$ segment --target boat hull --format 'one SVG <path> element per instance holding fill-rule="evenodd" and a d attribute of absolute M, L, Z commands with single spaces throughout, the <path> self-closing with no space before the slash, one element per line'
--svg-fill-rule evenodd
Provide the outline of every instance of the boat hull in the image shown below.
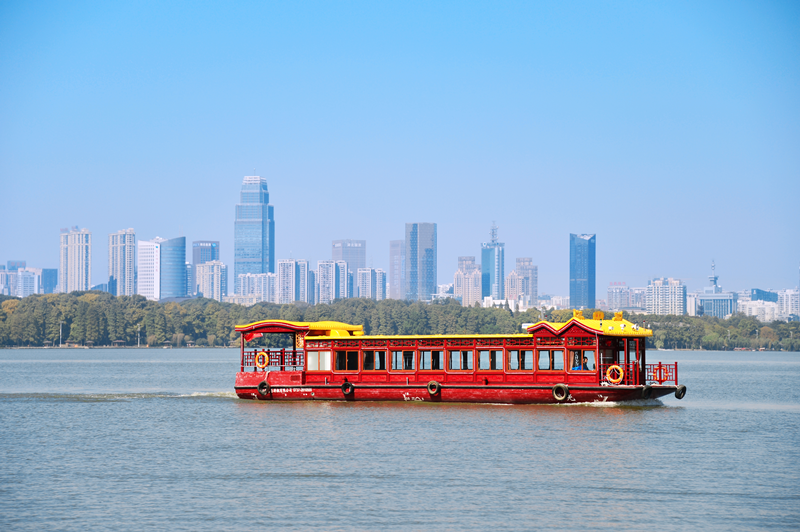
<path fill-rule="evenodd" d="M 282 401 L 318 400 L 327 401 L 393 401 L 528 404 L 550 404 L 634 401 L 648 398 L 653 399 L 675 393 L 677 386 L 666 385 L 638 386 L 613 386 L 546 384 L 525 384 L 521 383 L 505 384 L 453 384 L 441 383 L 433 394 L 429 389 L 428 382 L 411 382 L 404 384 L 347 383 L 343 382 L 321 383 L 284 382 L 280 375 L 269 375 L 259 372 L 244 372 L 238 374 L 235 389 L 237 396 L 243 399 Z M 258 386 L 266 380 L 270 383 L 268 387 Z M 564 386 L 557 390 L 553 388 Z"/>

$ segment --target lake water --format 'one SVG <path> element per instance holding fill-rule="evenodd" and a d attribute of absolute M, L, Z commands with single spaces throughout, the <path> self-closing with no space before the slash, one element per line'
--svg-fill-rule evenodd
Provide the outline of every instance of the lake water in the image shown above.
<path fill-rule="evenodd" d="M 44 349 L 0 351 L 0 530 L 138 530 L 146 527 L 173 530 L 308 529 L 341 530 L 581 529 L 799 529 L 800 520 L 800 353 L 649 352 L 648 362 L 679 360 L 679 380 L 688 387 L 687 396 L 627 405 L 510 406 L 409 403 L 273 403 L 238 400 L 232 392 L 239 350 L 207 349 Z"/>

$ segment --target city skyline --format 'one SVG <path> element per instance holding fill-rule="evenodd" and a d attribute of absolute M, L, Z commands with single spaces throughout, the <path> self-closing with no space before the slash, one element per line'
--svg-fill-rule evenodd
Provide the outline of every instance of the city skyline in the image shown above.
<path fill-rule="evenodd" d="M 230 221 L 243 174 L 266 177 L 280 229 L 275 249 L 276 258 L 303 257 L 313 264 L 326 259 L 331 240 L 347 237 L 368 241 L 367 264 L 389 271 L 386 242 L 403 238 L 403 224 L 412 219 L 438 222 L 438 279 L 449 279 L 458 256 L 476 255 L 492 219 L 501 227 L 509 266 L 516 257 L 532 257 L 539 268 L 540 293 L 566 294 L 569 278 L 567 234 L 591 231 L 603 239 L 597 251 L 597 298 L 612 280 L 645 287 L 649 278 L 680 277 L 692 292 L 705 286 L 708 261 L 715 259 L 727 290 L 797 286 L 800 165 L 795 148 L 800 142 L 800 65 L 797 58 L 799 8 L 796 4 L 604 5 L 582 2 L 572 5 L 434 6 L 419 18 L 389 5 L 365 5 L 346 18 L 337 6 L 322 6 L 311 19 L 299 6 L 196 7 L 203 16 L 181 17 L 164 5 L 135 10 L 126 5 L 69 5 L 56 12 L 38 4 L 6 3 L 0 6 L 0 75 L 6 81 L 0 100 L 0 209 L 11 222 L 0 227 L 0 260 L 24 259 L 39 268 L 58 268 L 58 227 L 77 225 L 94 233 L 91 285 L 106 283 L 107 234 L 132 226 L 140 239 L 169 234 L 221 242 L 221 260 L 234 269 L 234 237 Z M 30 197 L 28 184 L 36 182 L 47 194 Z"/>

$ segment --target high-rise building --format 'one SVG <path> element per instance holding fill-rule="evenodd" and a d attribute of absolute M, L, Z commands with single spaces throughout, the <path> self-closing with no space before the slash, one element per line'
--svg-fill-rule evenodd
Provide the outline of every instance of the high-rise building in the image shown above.
<path fill-rule="evenodd" d="M 8 260 L 7 263 L 7 272 L 13 272 L 26 268 L 26 261 L 22 260 Z"/>
<path fill-rule="evenodd" d="M 533 259 L 528 257 L 516 258 L 516 273 L 527 282 L 523 282 L 524 288 L 524 295 L 528 298 L 529 304 L 535 305 L 538 300 L 538 266 L 533 264 Z"/>
<path fill-rule="evenodd" d="M 349 268 L 347 264 L 344 260 L 336 261 L 331 260 L 329 261 L 319 261 L 316 276 L 317 285 L 319 286 L 317 303 L 322 303 L 329 304 L 338 299 L 343 299 L 348 297 Z"/>
<path fill-rule="evenodd" d="M 528 294 L 529 290 L 529 279 L 520 275 L 518 271 L 515 269 L 505 278 L 505 299 L 509 301 L 516 301 L 527 305 L 530 301 Z"/>
<path fill-rule="evenodd" d="M 379 301 L 385 299 L 386 291 L 386 276 L 385 271 L 381 269 L 365 268 L 360 268 L 357 273 L 357 293 L 359 298 L 365 298 Z"/>
<path fill-rule="evenodd" d="M 108 292 L 116 296 L 129 295 L 135 295 L 135 268 L 136 262 L 135 258 L 136 242 L 134 229 L 130 228 L 126 230 L 121 230 L 116 233 L 109 234 L 108 265 L 109 278 L 108 283 Z"/>
<path fill-rule="evenodd" d="M 389 272 L 389 298 L 394 299 L 404 299 L 406 293 L 404 284 L 405 276 L 405 240 L 392 240 L 390 243 Z"/>
<path fill-rule="evenodd" d="M 7 270 L 5 265 L 0 265 L 0 295 L 11 295 L 9 284 L 9 274 Z"/>
<path fill-rule="evenodd" d="M 686 287 L 680 279 L 667 278 L 658 278 L 650 281 L 646 291 L 646 310 L 648 314 L 667 315 L 682 315 L 686 313 Z"/>
<path fill-rule="evenodd" d="M 596 291 L 595 287 L 596 273 L 596 234 L 570 234 L 570 305 L 576 309 L 588 308 L 587 309 L 595 308 Z"/>
<path fill-rule="evenodd" d="M 43 268 L 42 271 L 42 293 L 47 294 L 54 293 L 57 287 L 58 283 L 58 269 L 51 269 Z"/>
<path fill-rule="evenodd" d="M 196 290 L 197 282 L 196 276 L 193 264 L 187 262 L 185 263 L 186 271 L 186 287 L 185 292 L 187 297 L 190 297 L 196 294 Z"/>
<path fill-rule="evenodd" d="M 211 260 L 197 265 L 195 272 L 197 280 L 198 294 L 202 294 L 202 297 L 222 301 L 222 298 L 227 295 L 227 266 L 219 260 Z"/>
<path fill-rule="evenodd" d="M 348 271 L 355 272 L 359 269 L 366 267 L 366 240 L 360 240 L 344 239 L 346 240 L 334 240 L 332 243 L 332 260 L 337 261 L 345 261 L 348 266 Z"/>
<path fill-rule="evenodd" d="M 733 314 L 737 311 L 737 304 L 738 294 L 731 292 L 724 291 L 718 284 L 719 277 L 715 275 L 715 264 L 712 259 L 712 274 L 709 278 L 709 285 L 705 287 L 702 292 L 695 292 L 688 295 L 687 302 L 687 314 L 694 316 L 712 316 L 723 319 Z"/>
<path fill-rule="evenodd" d="M 404 284 L 406 290 L 405 299 L 417 301 L 430 301 L 437 290 L 437 223 L 407 223 L 405 235 L 405 280 Z"/>
<path fill-rule="evenodd" d="M 274 273 L 265 273 L 263 274 L 244 274 L 240 275 L 239 280 L 243 296 L 254 296 L 256 302 L 261 302 L 278 303 L 277 278 L 279 277 Z"/>
<path fill-rule="evenodd" d="M 220 260 L 220 250 L 219 241 L 203 241 L 194 241 L 192 244 L 192 261 L 193 271 L 200 264 L 215 260 Z M 196 274 L 192 276 L 195 280 L 192 284 L 192 288 L 188 295 L 196 293 L 198 289 L 197 288 Z"/>
<path fill-rule="evenodd" d="M 151 300 L 156 301 L 169 298 L 181 298 L 186 296 L 186 264 L 185 237 L 179 237 L 167 240 L 157 237 L 151 241 L 139 240 L 137 257 L 138 271 L 137 293 Z"/>
<path fill-rule="evenodd" d="M 476 264 L 475 256 L 460 256 L 458 259 L 458 269 L 454 275 L 453 292 L 453 297 L 461 302 L 463 307 L 472 307 L 477 302 L 482 302 L 482 274 L 480 266 Z"/>
<path fill-rule="evenodd" d="M 92 257 L 91 246 L 92 234 L 86 229 L 80 229 L 75 225 L 72 229 L 62 229 L 60 237 L 59 289 L 60 293 L 69 293 L 73 291 L 88 291 L 91 286 L 91 261 Z"/>
<path fill-rule="evenodd" d="M 15 275 L 16 279 L 14 296 L 23 298 L 33 294 L 37 294 L 42 293 L 41 286 L 41 269 L 30 268 L 22 267 L 24 268 L 19 268 L 11 275 Z"/>
<path fill-rule="evenodd" d="M 240 203 L 236 205 L 235 231 L 234 238 L 234 265 L 235 293 L 240 294 L 238 283 L 239 275 L 249 273 L 275 273 L 275 227 L 273 206 L 269 204 L 269 196 L 266 179 L 259 176 L 246 176 L 243 181 L 240 197 Z"/>
<path fill-rule="evenodd" d="M 626 286 L 624 282 L 611 282 L 607 291 L 607 303 L 609 310 L 618 310 L 630 308 L 630 289 Z"/>
<path fill-rule="evenodd" d="M 308 262 L 305 260 L 289 259 L 278 260 L 278 303 L 285 304 L 296 302 L 308 302 L 309 297 L 308 276 Z"/>
<path fill-rule="evenodd" d="M 487 243 L 481 243 L 482 297 L 490 297 L 495 300 L 501 300 L 505 298 L 505 293 L 504 282 L 505 278 L 504 269 L 504 243 L 498 242 L 498 227 L 493 223 L 490 231 L 491 241 Z"/>

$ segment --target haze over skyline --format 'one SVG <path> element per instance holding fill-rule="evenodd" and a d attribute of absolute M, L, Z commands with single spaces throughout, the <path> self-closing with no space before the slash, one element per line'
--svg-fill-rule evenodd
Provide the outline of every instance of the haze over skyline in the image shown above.
<path fill-rule="evenodd" d="M 479 255 L 494 220 L 506 245 L 507 274 L 517 257 L 532 257 L 539 268 L 539 293 L 567 294 L 569 290 L 569 233 L 597 233 L 597 292 L 600 299 L 612 280 L 643 287 L 653 277 L 681 277 L 692 291 L 706 284 L 712 258 L 726 290 L 798 286 L 800 195 L 800 5 L 787 2 L 600 4 L 590 2 L 522 4 L 405 3 L 396 6 L 367 3 L 294 5 L 250 3 L 196 5 L 99 3 L 39 4 L 7 2 L 0 5 L 0 195 L 0 262 L 21 258 L 34 267 L 57 268 L 59 228 L 77 225 L 93 232 L 93 284 L 107 282 L 107 234 L 133 226 L 138 239 L 185 236 L 188 240 L 220 240 L 222 261 L 232 268 L 234 214 L 243 175 L 265 176 L 275 210 L 277 258 L 329 259 L 332 239 L 366 239 L 368 265 L 389 270 L 389 241 L 403 238 L 406 222 L 438 223 L 438 283 L 451 283 L 458 255 Z"/>

